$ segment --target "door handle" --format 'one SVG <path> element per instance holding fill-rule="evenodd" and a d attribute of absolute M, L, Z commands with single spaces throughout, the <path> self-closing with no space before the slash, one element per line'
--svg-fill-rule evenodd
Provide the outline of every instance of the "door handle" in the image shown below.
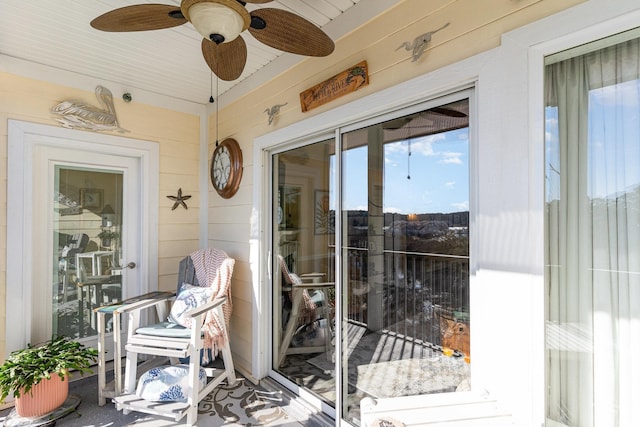
<path fill-rule="evenodd" d="M 125 267 L 125 268 L 134 269 L 136 267 L 136 263 L 134 262 L 129 262 Z"/>

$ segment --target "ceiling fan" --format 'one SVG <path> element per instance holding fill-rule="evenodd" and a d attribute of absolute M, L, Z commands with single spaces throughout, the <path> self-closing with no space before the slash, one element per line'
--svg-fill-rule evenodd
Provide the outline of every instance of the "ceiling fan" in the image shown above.
<path fill-rule="evenodd" d="M 275 49 L 306 56 L 327 56 L 334 51 L 334 42 L 323 31 L 301 16 L 284 10 L 273 8 L 263 8 L 249 12 L 246 8 L 246 3 L 263 4 L 273 0 L 182 0 L 180 6 L 159 4 L 138 4 L 115 9 L 97 17 L 90 23 L 93 28 L 109 32 L 122 32 L 156 30 L 174 27 L 190 22 L 203 37 L 201 45 L 203 57 L 210 68 L 220 79 L 228 81 L 237 79 L 241 74 L 246 63 L 247 53 L 246 43 L 240 35 L 246 29 L 259 41 Z"/>

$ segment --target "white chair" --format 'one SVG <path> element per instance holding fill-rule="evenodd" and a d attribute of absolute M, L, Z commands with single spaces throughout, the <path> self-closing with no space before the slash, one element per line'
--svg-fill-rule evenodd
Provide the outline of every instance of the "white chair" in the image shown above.
<path fill-rule="evenodd" d="M 76 254 L 84 252 L 89 242 L 89 235 L 82 233 L 76 233 L 68 237 L 66 242 L 60 253 L 59 266 L 59 272 L 61 276 L 61 282 L 62 302 L 66 303 L 68 299 L 67 292 L 69 287 L 74 288 L 78 277 L 76 258 Z"/>
<path fill-rule="evenodd" d="M 326 352 L 327 358 L 331 360 L 331 339 L 332 339 L 330 310 L 328 306 L 327 291 L 336 285 L 332 282 L 319 282 L 305 283 L 303 279 L 294 273 L 290 272 L 283 257 L 278 254 L 278 261 L 283 280 L 282 291 L 289 293 L 291 301 L 291 311 L 286 323 L 278 355 L 278 366 L 282 365 L 286 354 L 301 354 Z M 297 347 L 291 345 L 297 329 L 301 326 L 316 320 L 319 311 L 325 317 L 323 322 L 324 346 L 303 346 Z M 315 303 L 309 294 L 310 289 L 321 293 L 322 299 L 319 305 Z M 317 274 L 308 274 L 301 277 L 307 276 L 308 280 L 313 280 L 317 278 Z"/>
<path fill-rule="evenodd" d="M 166 417 L 178 421 L 186 415 L 186 425 L 192 426 L 197 420 L 197 411 L 198 403 L 224 381 L 232 385 L 236 380 L 229 344 L 227 325 L 231 310 L 230 283 L 234 261 L 221 251 L 210 249 L 205 249 L 196 252 L 181 262 L 180 277 L 191 277 L 191 287 L 180 285 L 181 290 L 173 304 L 171 316 L 179 315 L 181 320 L 192 327 L 187 327 L 171 321 L 167 321 L 144 327 L 140 326 L 142 310 L 156 307 L 161 300 L 147 300 L 121 307 L 119 311 L 128 315 L 128 341 L 125 348 L 127 353 L 125 370 L 124 393 L 114 399 L 117 409 L 125 412 L 136 411 Z M 151 355 L 174 360 L 188 358 L 188 395 L 185 402 L 166 402 L 150 401 L 136 394 L 138 359 L 138 355 Z M 203 389 L 199 390 L 199 378 L 201 367 L 203 349 L 207 350 L 205 343 L 215 343 L 213 355 L 220 351 L 224 364 L 224 371 L 204 367 L 207 377 L 207 382 Z M 205 293 L 209 289 L 213 290 L 207 302 L 189 310 L 192 292 Z M 182 294 L 190 293 L 189 298 L 181 299 Z M 173 310 L 182 303 L 181 310 Z"/>

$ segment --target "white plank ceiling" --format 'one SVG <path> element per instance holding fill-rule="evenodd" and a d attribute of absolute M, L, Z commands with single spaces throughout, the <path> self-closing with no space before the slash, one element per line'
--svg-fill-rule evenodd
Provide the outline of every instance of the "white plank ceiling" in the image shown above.
<path fill-rule="evenodd" d="M 48 76 L 67 74 L 83 81 L 92 80 L 107 87 L 111 84 L 135 94 L 136 90 L 159 95 L 182 102 L 208 104 L 210 93 L 215 90 L 216 82 L 201 55 L 200 45 L 201 37 L 189 23 L 174 28 L 143 32 L 111 33 L 94 30 L 89 24 L 92 19 L 112 9 L 138 3 L 164 3 L 179 6 L 180 0 L 27 0 L 0 0 L 0 71 L 40 70 L 27 73 L 29 78 L 37 75 L 40 80 L 48 80 Z M 246 4 L 248 10 L 267 7 L 284 9 L 302 16 L 320 27 L 335 40 L 380 13 L 396 4 L 400 0 L 276 0 L 265 4 Z M 233 82 L 218 81 L 218 88 L 222 102 L 227 103 L 265 82 L 305 58 L 300 56 L 278 51 L 259 42 L 246 31 L 241 34 L 247 43 L 248 53 L 247 64 L 241 76 Z"/>

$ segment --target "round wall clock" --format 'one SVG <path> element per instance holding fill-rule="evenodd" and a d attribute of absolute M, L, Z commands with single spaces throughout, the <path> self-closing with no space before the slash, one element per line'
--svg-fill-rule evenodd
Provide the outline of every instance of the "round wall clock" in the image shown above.
<path fill-rule="evenodd" d="M 226 198 L 231 198 L 238 190 L 242 176 L 243 167 L 242 153 L 237 141 L 231 138 L 227 138 L 219 144 L 213 152 L 211 164 L 210 176 L 213 186 L 221 197 Z"/>

